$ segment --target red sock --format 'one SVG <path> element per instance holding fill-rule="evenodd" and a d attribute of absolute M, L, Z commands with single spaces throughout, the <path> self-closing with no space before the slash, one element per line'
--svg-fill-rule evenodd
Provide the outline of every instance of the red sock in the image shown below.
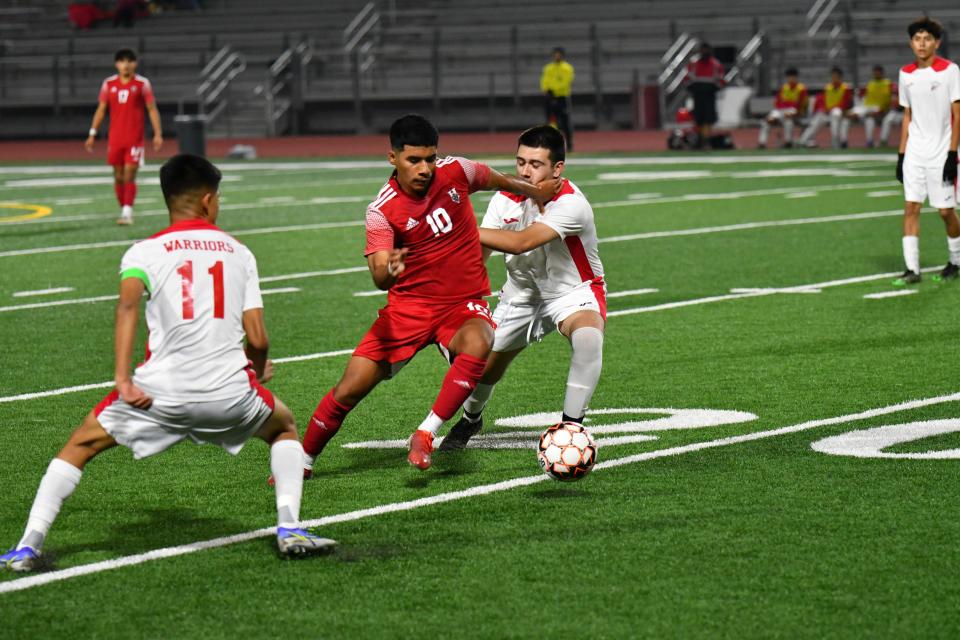
<path fill-rule="evenodd" d="M 124 202 L 124 195 L 125 187 L 124 183 L 118 182 L 116 180 L 114 184 L 116 197 L 119 205 L 123 206 Z"/>
<path fill-rule="evenodd" d="M 458 354 L 444 379 L 438 396 L 432 408 L 433 413 L 445 421 L 450 419 L 462 405 L 474 389 L 483 372 L 486 361 L 466 354 Z"/>
<path fill-rule="evenodd" d="M 339 402 L 334 399 L 333 388 L 322 399 L 310 420 L 303 441 L 304 452 L 314 457 L 320 454 L 327 443 L 332 439 L 339 429 L 343 420 L 352 408 Z"/>
<path fill-rule="evenodd" d="M 122 206 L 133 206 L 136 196 L 137 190 L 137 186 L 135 182 L 129 182 L 124 185 L 123 201 Z"/>

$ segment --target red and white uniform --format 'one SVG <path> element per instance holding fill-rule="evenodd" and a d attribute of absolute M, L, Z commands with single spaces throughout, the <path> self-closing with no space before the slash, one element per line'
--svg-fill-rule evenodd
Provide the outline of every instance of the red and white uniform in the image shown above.
<path fill-rule="evenodd" d="M 484 297 L 490 293 L 488 276 L 484 266 L 474 210 L 468 195 L 487 185 L 490 170 L 487 166 L 464 158 L 448 157 L 438 161 L 433 180 L 426 195 L 419 199 L 404 193 L 393 175 L 366 211 L 366 255 L 379 251 L 406 247 L 405 271 L 390 290 L 387 306 L 380 310 L 379 317 L 358 346 L 354 355 L 391 363 L 396 371 L 420 349 L 432 343 L 445 347 L 465 320 L 476 317 L 489 321 L 489 310 Z"/>
<path fill-rule="evenodd" d="M 606 317 L 606 289 L 603 266 L 599 256 L 597 235 L 592 208 L 583 193 L 570 180 L 564 180 L 561 191 L 545 205 L 543 214 L 531 199 L 503 192 L 497 193 L 491 200 L 481 225 L 485 228 L 520 231 L 535 223 L 546 224 L 560 235 L 557 239 L 523 254 L 505 256 L 507 280 L 502 289 L 494 317 L 497 326 L 494 351 L 507 351 L 522 347 L 550 332 L 565 319 L 577 311 L 592 310 Z"/>
<path fill-rule="evenodd" d="M 702 83 L 715 85 L 716 87 L 721 88 L 725 86 L 725 73 L 724 68 L 721 62 L 712 56 L 705 58 L 698 56 L 689 62 L 687 66 L 685 80 L 689 83 Z"/>
<path fill-rule="evenodd" d="M 143 160 L 145 123 L 144 122 L 146 106 L 155 102 L 152 86 L 148 78 L 135 74 L 130 81 L 125 83 L 115 74 L 104 80 L 99 91 L 99 101 L 108 104 L 110 120 L 108 143 L 108 165 L 142 164 Z"/>
<path fill-rule="evenodd" d="M 959 123 L 951 123 L 952 103 L 960 101 L 960 70 L 956 64 L 938 56 L 929 67 L 921 69 L 915 63 L 903 67 L 899 74 L 899 105 L 912 110 L 904 161 L 904 186 L 906 201 L 923 203 L 928 197 L 931 206 L 938 208 L 947 208 L 956 206 L 956 185 L 944 185 L 942 179 L 943 169 L 949 149 L 952 130 Z"/>
<path fill-rule="evenodd" d="M 244 352 L 242 312 L 263 307 L 256 262 L 252 253 L 242 244 L 205 220 L 181 221 L 128 249 L 121 262 L 121 279 L 134 277 L 143 281 L 149 293 L 145 313 L 148 330 L 147 358 L 133 374 L 133 382 L 155 401 L 147 412 L 135 409 L 121 401 L 113 391 L 97 409 L 99 421 L 116 440 L 132 449 L 137 457 L 151 456 L 188 437 L 199 442 L 215 442 L 235 454 L 246 440 L 270 416 L 275 402 L 270 392 L 260 386 Z"/>

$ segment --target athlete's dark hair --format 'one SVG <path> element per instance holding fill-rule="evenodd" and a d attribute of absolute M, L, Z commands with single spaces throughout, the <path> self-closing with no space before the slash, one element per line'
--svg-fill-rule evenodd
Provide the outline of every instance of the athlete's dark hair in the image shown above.
<path fill-rule="evenodd" d="M 135 52 L 131 49 L 127 48 L 119 49 L 115 54 L 115 62 L 123 60 L 133 61 L 137 61 L 137 56 Z"/>
<path fill-rule="evenodd" d="M 836 66 L 831 69 L 831 74 L 837 74 L 841 76 L 842 77 L 843 76 L 843 72 L 841 68 Z"/>
<path fill-rule="evenodd" d="M 408 114 L 393 122 L 390 128 L 390 141 L 392 149 L 400 151 L 407 145 L 417 147 L 424 147 L 437 146 L 439 134 L 435 126 L 423 116 L 418 114 Z"/>
<path fill-rule="evenodd" d="M 876 65 L 873 67 L 873 71 L 880 71 L 882 74 L 884 70 L 882 66 L 880 65 Z"/>
<path fill-rule="evenodd" d="M 184 154 L 180 154 L 171 158 L 164 163 L 160 170 L 160 177 L 161 189 L 166 203 L 169 208 L 177 197 L 187 194 L 199 192 L 217 192 L 223 174 L 211 162 L 199 156 Z"/>
<path fill-rule="evenodd" d="M 528 129 L 521 134 L 518 140 L 518 146 L 525 146 L 533 148 L 543 148 L 548 150 L 551 162 L 555 164 L 561 161 L 565 161 L 565 150 L 566 146 L 564 137 L 555 127 L 548 125 L 540 125 Z"/>
<path fill-rule="evenodd" d="M 563 55 L 565 58 L 565 49 L 562 47 L 557 46 L 553 50 L 553 54 L 560 53 L 562 57 Z"/>
<path fill-rule="evenodd" d="M 939 40 L 942 38 L 943 28 L 940 22 L 927 16 L 923 16 L 910 24 L 907 29 L 908 34 L 912 38 L 921 31 L 925 31 L 934 37 L 934 39 Z"/>
<path fill-rule="evenodd" d="M 785 75 L 788 76 L 800 76 L 796 67 L 788 67 L 785 71 Z"/>

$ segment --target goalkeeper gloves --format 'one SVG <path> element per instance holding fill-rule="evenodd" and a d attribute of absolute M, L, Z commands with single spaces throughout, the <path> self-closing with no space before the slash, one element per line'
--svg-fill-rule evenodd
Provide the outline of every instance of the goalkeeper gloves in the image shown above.
<path fill-rule="evenodd" d="M 946 160 L 943 171 L 943 180 L 945 184 L 952 185 L 956 183 L 958 174 L 958 151 L 949 151 Z"/>
<path fill-rule="evenodd" d="M 899 152 L 896 170 L 896 177 L 898 181 L 902 184 L 904 180 L 903 175 L 903 166 L 905 154 Z"/>

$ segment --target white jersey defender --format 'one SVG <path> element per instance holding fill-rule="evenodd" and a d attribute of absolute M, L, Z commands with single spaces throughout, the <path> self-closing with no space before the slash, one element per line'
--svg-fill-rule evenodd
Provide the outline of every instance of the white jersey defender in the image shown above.
<path fill-rule="evenodd" d="M 135 409 L 120 400 L 114 391 L 95 409 L 99 422 L 118 442 L 132 449 L 136 458 L 151 456 L 185 439 L 216 444 L 235 454 L 273 412 L 274 396 L 259 384 L 243 349 L 243 311 L 263 307 L 255 258 L 249 249 L 211 223 L 201 220 L 181 221 L 128 249 L 121 262 L 121 278 L 137 277 L 143 281 L 150 297 L 145 305 L 148 335 L 146 360 L 134 371 L 133 382 L 155 401 L 148 411 Z"/>
<path fill-rule="evenodd" d="M 521 348 L 556 328 L 559 323 L 577 311 L 592 310 L 606 317 L 606 289 L 603 266 L 599 257 L 597 236 L 592 208 L 583 193 L 569 180 L 564 180 L 560 193 L 544 205 L 543 213 L 531 199 L 502 192 L 496 194 L 491 200 L 481 225 L 485 228 L 521 231 L 539 221 L 556 231 L 559 237 L 526 253 L 505 256 L 507 279 L 500 293 L 500 300 L 494 313 L 494 319 L 497 324 L 494 351 L 505 351 Z"/>

